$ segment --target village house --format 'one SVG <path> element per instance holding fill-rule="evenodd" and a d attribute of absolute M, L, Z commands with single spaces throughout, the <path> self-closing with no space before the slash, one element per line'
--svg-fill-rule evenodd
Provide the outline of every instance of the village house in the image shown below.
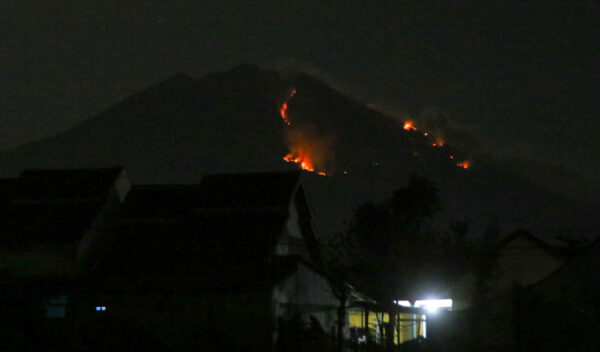
<path fill-rule="evenodd" d="M 519 230 L 509 235 L 497 244 L 493 250 L 494 262 L 489 264 L 493 267 L 486 279 L 485 288 L 480 287 L 481 283 L 474 273 L 467 274 L 450 288 L 447 296 L 452 297 L 455 311 L 467 308 L 474 304 L 479 299 L 489 300 L 497 298 L 510 293 L 516 285 L 527 287 L 532 285 L 547 277 L 563 265 L 574 253 L 574 248 L 563 241 L 552 238 L 541 238 L 534 236 L 527 231 Z M 486 292 L 480 292 L 483 288 Z"/>
<path fill-rule="evenodd" d="M 494 256 L 492 268 L 484 278 L 471 273 L 455 284 L 448 293 L 456 302 L 455 309 L 445 322 L 434 344 L 445 347 L 448 351 L 460 351 L 466 348 L 491 351 L 526 350 L 560 351 L 565 350 L 589 350 L 600 342 L 595 332 L 600 326 L 597 319 L 600 308 L 597 298 L 600 290 L 597 284 L 600 271 L 598 259 L 598 240 L 591 244 L 571 238 L 540 238 L 521 230 L 510 234 L 497 245 L 490 256 Z"/>
<path fill-rule="evenodd" d="M 312 224 L 310 208 L 303 189 L 299 172 L 280 173 L 205 175 L 199 185 L 176 186 L 162 185 L 134 186 L 122 207 L 114 226 L 115 240 L 97 273 L 118 290 L 123 284 L 160 295 L 151 299 L 157 306 L 133 302 L 118 302 L 125 297 L 119 293 L 105 306 L 113 312 L 137 310 L 135 315 L 144 315 L 149 323 L 154 319 L 169 319 L 168 330 L 159 332 L 165 340 L 191 343 L 184 334 L 193 320 L 200 332 L 188 338 L 204 337 L 194 344 L 205 344 L 207 340 L 216 338 L 260 349 L 278 339 L 279 324 L 298 316 L 305 322 L 318 322 L 319 328 L 328 333 L 334 333 L 338 322 L 337 309 L 340 303 L 330 281 L 321 268 L 321 260 Z M 184 310 L 174 309 L 182 295 L 176 296 L 173 291 L 187 296 Z"/>
<path fill-rule="evenodd" d="M 10 347 L 20 348 L 24 344 L 45 340 L 45 335 L 64 337 L 66 332 L 72 331 L 75 321 L 67 319 L 76 288 L 80 287 L 79 280 L 88 273 L 95 264 L 105 236 L 108 232 L 108 224 L 127 194 L 130 184 L 122 167 L 99 169 L 57 170 L 26 170 L 17 178 L 3 180 L 0 184 L 0 281 L 2 296 L 2 316 L 6 323 L 5 336 L 0 341 Z M 33 323 L 40 318 L 47 318 L 45 324 L 37 326 Z"/>
<path fill-rule="evenodd" d="M 323 270 L 309 203 L 303 188 L 299 172 L 217 175 L 207 175 L 196 185 L 130 185 L 123 168 L 84 170 L 28 170 L 16 179 L 4 181 L 1 194 L 5 197 L 2 220 L 4 227 L 0 266 L 11 278 L 10 282 L 27 282 L 26 290 L 41 294 L 47 319 L 43 332 L 52 336 L 54 342 L 73 346 L 100 345 L 117 348 L 125 343 L 159 350 L 164 347 L 175 350 L 203 347 L 263 350 L 277 344 L 291 322 L 301 322 L 299 327 L 334 335 L 339 332 L 348 337 L 346 316 L 340 316 L 340 292 L 349 290 L 349 286 L 337 282 Z"/>

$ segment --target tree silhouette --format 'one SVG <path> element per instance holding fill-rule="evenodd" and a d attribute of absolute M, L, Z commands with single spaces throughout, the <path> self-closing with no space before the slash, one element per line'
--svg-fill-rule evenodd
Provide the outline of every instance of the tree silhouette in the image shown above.
<path fill-rule="evenodd" d="M 334 253 L 333 265 L 361 288 L 380 300 L 389 317 L 386 335 L 386 345 L 390 350 L 393 345 L 397 308 L 394 301 L 400 297 L 410 297 L 414 301 L 414 296 L 411 292 L 411 282 L 422 273 L 425 264 L 429 262 L 433 240 L 432 234 L 422 231 L 422 226 L 440 207 L 437 186 L 428 178 L 410 175 L 407 186 L 394 191 L 390 199 L 380 204 L 368 202 L 359 206 L 354 212 L 346 232 L 337 235 L 332 242 Z"/>

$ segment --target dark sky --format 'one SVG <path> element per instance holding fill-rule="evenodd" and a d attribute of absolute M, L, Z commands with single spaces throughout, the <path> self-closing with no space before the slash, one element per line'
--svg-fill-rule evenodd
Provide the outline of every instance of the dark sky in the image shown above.
<path fill-rule="evenodd" d="M 484 149 L 500 155 L 518 155 L 600 175 L 600 120 L 599 116 L 600 8 L 595 1 L 535 1 L 416 1 L 412 4 L 399 1 L 225 1 L 128 1 L 0 0 L 0 74 L 3 88 L 0 97 L 0 149 L 9 149 L 25 142 L 57 133 L 102 110 L 130 94 L 178 72 L 185 72 L 197 77 L 211 71 L 227 69 L 243 61 L 274 67 L 298 67 L 314 73 L 364 102 L 369 102 L 394 113 L 406 112 L 414 116 L 434 106 L 447 117 L 446 127 L 474 133 Z"/>

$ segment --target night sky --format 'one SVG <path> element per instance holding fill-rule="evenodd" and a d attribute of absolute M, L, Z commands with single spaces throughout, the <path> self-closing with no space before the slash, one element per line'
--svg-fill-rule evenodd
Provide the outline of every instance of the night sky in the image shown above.
<path fill-rule="evenodd" d="M 600 6 L 594 1 L 493 2 L 483 1 L 418 1 L 411 5 L 398 1 L 158 1 L 154 0 L 134 1 L 15 1 L 0 1 L 0 74 L 3 88 L 0 97 L 0 149 L 11 149 L 23 143 L 63 131 L 135 92 L 179 72 L 185 72 L 196 77 L 247 62 L 271 68 L 305 70 L 356 98 L 397 116 L 438 115 L 437 123 L 461 145 L 503 156 L 518 156 L 581 171 L 591 176 L 600 176 L 599 66 L 600 62 Z"/>

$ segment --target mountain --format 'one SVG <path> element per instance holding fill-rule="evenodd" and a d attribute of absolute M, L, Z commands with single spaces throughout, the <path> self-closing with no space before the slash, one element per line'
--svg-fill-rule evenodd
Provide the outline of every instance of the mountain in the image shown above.
<path fill-rule="evenodd" d="M 369 200 L 381 200 L 390 195 L 393 189 L 403 186 L 409 174 L 415 172 L 432 178 L 439 186 L 444 207 L 432 226 L 445 231 L 451 221 L 468 220 L 474 235 L 489 231 L 508 232 L 522 227 L 538 234 L 595 233 L 600 226 L 597 206 L 561 195 L 508 172 L 494 163 L 449 146 L 433 147 L 434 138 L 416 130 L 405 130 L 400 122 L 382 114 L 305 74 L 283 74 L 249 65 L 242 65 L 229 71 L 210 74 L 198 79 L 182 74 L 177 74 L 114 105 L 107 110 L 60 134 L 0 154 L 0 175 L 13 176 L 27 168 L 103 167 L 124 164 L 133 183 L 196 183 L 204 174 L 215 173 L 297 169 L 299 165 L 284 161 L 283 156 L 304 161 L 327 176 L 306 171 L 304 180 L 316 220 L 317 230 L 324 238 L 344 228 L 343 222 L 359 203 Z M 469 160 L 471 166 L 467 169 L 457 166 L 462 160 Z"/>

